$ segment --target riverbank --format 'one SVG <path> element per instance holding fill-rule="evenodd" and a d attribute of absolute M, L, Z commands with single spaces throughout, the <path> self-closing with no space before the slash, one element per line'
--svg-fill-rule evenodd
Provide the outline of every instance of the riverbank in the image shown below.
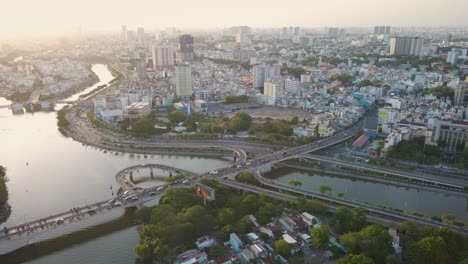
<path fill-rule="evenodd" d="M 11 212 L 11 209 L 8 203 L 8 190 L 6 184 L 7 179 L 6 176 L 6 169 L 2 166 L 0 164 L 0 223 L 1 223 L 5 222 L 8 218 Z"/>

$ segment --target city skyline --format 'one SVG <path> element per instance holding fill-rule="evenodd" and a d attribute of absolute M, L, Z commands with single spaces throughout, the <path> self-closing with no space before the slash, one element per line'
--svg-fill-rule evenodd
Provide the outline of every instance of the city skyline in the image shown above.
<path fill-rule="evenodd" d="M 375 25 L 384 25 L 416 27 L 445 26 L 468 26 L 468 18 L 464 14 L 466 3 L 462 0 L 436 1 L 427 1 L 417 0 L 413 1 L 397 0 L 390 2 L 382 0 L 347 1 L 340 0 L 316 1 L 293 0 L 288 2 L 288 6 L 278 3 L 273 3 L 262 0 L 253 2 L 243 0 L 234 2 L 230 1 L 221 4 L 217 1 L 211 0 L 183 3 L 158 2 L 143 0 L 131 5 L 122 1 L 112 1 L 106 0 L 95 2 L 89 0 L 68 2 L 53 0 L 36 1 L 25 0 L 7 3 L 4 14 L 0 19 L 0 35 L 57 33 L 75 31 L 79 28 L 85 31 L 108 31 L 117 29 L 116 25 L 125 24 L 130 28 L 141 26 L 151 30 L 168 27 L 191 28 L 219 28 L 240 25 L 246 25 L 262 28 L 288 26 L 313 27 L 341 26 L 352 27 L 371 27 Z"/>

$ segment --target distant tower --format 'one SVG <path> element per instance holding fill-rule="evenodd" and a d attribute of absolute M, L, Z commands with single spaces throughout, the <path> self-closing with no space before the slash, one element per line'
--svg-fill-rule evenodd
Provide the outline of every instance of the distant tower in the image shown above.
<path fill-rule="evenodd" d="M 146 68 L 146 57 L 144 53 L 140 53 L 140 55 L 138 59 L 136 61 L 136 69 L 139 80 L 143 80 L 147 79 Z"/>
<path fill-rule="evenodd" d="M 144 28 L 142 27 L 138 27 L 137 30 L 137 41 L 141 43 L 144 41 Z"/>
<path fill-rule="evenodd" d="M 178 51 L 179 57 L 179 61 L 182 62 L 188 61 L 192 61 L 194 57 L 194 40 L 193 36 L 186 34 L 180 36 L 179 41 L 179 53 Z"/>
<path fill-rule="evenodd" d="M 127 40 L 127 29 L 126 25 L 122 25 L 121 28 L 121 40 L 124 42 L 128 41 Z"/>

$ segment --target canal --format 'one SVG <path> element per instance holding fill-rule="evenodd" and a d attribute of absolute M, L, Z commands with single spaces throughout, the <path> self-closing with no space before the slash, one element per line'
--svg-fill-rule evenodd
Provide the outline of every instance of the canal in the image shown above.
<path fill-rule="evenodd" d="M 332 187 L 331 193 L 335 195 L 342 193 L 344 198 L 352 199 L 372 204 L 381 205 L 388 207 L 401 209 L 408 212 L 417 212 L 429 216 L 453 215 L 459 220 L 464 221 L 468 221 L 468 203 L 467 198 L 460 196 L 443 194 L 431 191 L 415 189 L 360 180 L 327 175 L 320 175 L 316 173 L 293 168 L 282 167 L 266 174 L 265 177 L 273 179 L 285 184 L 290 180 L 294 179 L 303 183 L 300 188 L 311 191 L 319 192 L 319 185 L 323 184 Z"/>

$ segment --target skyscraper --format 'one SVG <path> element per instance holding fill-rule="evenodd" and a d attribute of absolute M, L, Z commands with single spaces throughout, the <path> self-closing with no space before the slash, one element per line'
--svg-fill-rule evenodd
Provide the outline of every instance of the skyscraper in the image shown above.
<path fill-rule="evenodd" d="M 152 49 L 152 53 L 153 69 L 156 71 L 165 68 L 170 68 L 174 66 L 175 64 L 175 56 L 176 48 L 172 45 L 166 44 L 164 45 L 153 45 Z"/>
<path fill-rule="evenodd" d="M 179 97 L 190 97 L 192 94 L 192 85 L 191 70 L 191 66 L 188 64 L 178 64 L 176 67 L 176 95 Z"/>
<path fill-rule="evenodd" d="M 179 53 L 178 51 L 179 57 L 179 61 L 183 62 L 185 61 L 189 61 L 193 60 L 194 54 L 194 40 L 193 36 L 186 34 L 180 36 L 179 41 Z"/>
<path fill-rule="evenodd" d="M 392 37 L 390 41 L 390 54 L 393 55 L 404 55 L 421 56 L 422 54 L 422 49 L 424 42 L 425 41 L 421 38 L 417 37 L 404 37 L 398 36 L 396 37 Z"/>

